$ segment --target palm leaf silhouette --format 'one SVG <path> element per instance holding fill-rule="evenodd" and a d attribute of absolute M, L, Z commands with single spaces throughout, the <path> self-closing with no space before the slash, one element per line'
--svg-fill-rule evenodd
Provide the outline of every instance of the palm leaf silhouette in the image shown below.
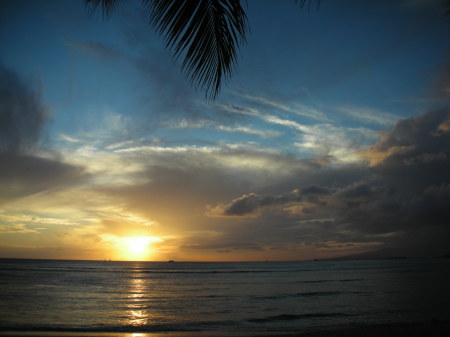
<path fill-rule="evenodd" d="M 304 7 L 308 2 L 308 10 L 309 10 L 311 6 L 311 2 L 312 4 L 313 0 L 295 0 L 295 2 L 300 4 L 301 7 Z M 317 8 L 321 7 L 320 6 L 320 0 L 315 0 Z"/>
<path fill-rule="evenodd" d="M 104 17 L 109 17 L 112 13 L 118 6 L 122 1 L 123 0 L 84 0 L 85 5 L 88 9 L 90 13 L 93 13 L 98 10 L 99 7 L 101 7 L 102 13 Z"/>
<path fill-rule="evenodd" d="M 201 0 L 197 1 L 187 0 L 170 1 L 166 0 L 151 0 L 152 7 L 151 22 L 160 34 L 165 36 L 166 47 L 173 51 L 176 58 L 183 56 L 182 68 L 194 84 L 205 90 L 208 98 L 214 99 L 219 92 L 223 76 L 227 78 L 231 75 L 236 65 L 237 51 L 240 44 L 245 42 L 245 35 L 247 28 L 246 15 L 240 5 L 239 0 Z"/>
<path fill-rule="evenodd" d="M 236 66 L 237 53 L 239 46 L 246 41 L 245 36 L 247 29 L 247 20 L 246 15 L 240 4 L 240 0 L 143 0 L 143 3 L 151 8 L 150 15 L 150 21 L 156 29 L 165 39 L 166 47 L 172 51 L 175 58 L 183 57 L 182 69 L 194 86 L 204 90 L 208 99 L 215 99 L 220 90 L 222 80 L 230 77 Z M 108 17 L 120 4 L 121 0 L 84 0 L 91 14 L 101 8 L 104 17 Z"/>
<path fill-rule="evenodd" d="M 173 52 L 174 57 L 183 59 L 181 67 L 194 86 L 204 90 L 207 99 L 215 99 L 220 90 L 223 79 L 229 79 L 236 67 L 237 52 L 240 46 L 246 42 L 245 36 L 248 28 L 246 15 L 240 4 L 240 0 L 142 0 L 143 4 L 150 7 L 150 21 L 157 31 L 164 37 L 167 48 Z M 91 13 L 96 12 L 100 7 L 104 17 L 108 17 L 118 6 L 124 0 L 83 0 Z M 294 0 L 303 7 L 307 4 L 309 9 L 313 1 L 319 6 L 321 0 Z"/>

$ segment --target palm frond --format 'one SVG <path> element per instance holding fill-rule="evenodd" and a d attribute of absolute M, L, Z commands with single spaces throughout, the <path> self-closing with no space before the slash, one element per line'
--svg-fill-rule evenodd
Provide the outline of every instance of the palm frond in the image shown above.
<path fill-rule="evenodd" d="M 296 3 L 299 3 L 302 8 L 307 4 L 308 8 L 308 12 L 309 11 L 311 7 L 311 2 L 312 4 L 313 0 L 295 0 Z M 314 0 L 316 3 L 317 10 L 320 6 L 320 1 L 322 0 Z"/>
<path fill-rule="evenodd" d="M 220 90 L 222 80 L 230 77 L 236 66 L 237 52 L 239 45 L 245 43 L 245 34 L 247 30 L 247 20 L 246 15 L 240 4 L 240 0 L 143 0 L 151 6 L 151 22 L 159 33 L 164 36 L 167 48 L 173 52 L 175 58 L 183 57 L 182 69 L 195 86 L 205 90 L 207 98 L 214 99 Z"/>
<path fill-rule="evenodd" d="M 86 7 L 91 14 L 97 11 L 100 6 L 101 8 L 103 16 L 104 17 L 109 17 L 123 0 L 84 0 L 85 7 Z"/>

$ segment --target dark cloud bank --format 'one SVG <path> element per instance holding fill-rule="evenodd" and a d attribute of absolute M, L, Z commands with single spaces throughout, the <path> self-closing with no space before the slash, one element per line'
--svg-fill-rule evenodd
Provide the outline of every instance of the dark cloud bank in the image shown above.
<path fill-rule="evenodd" d="M 48 119 L 48 112 L 46 108 L 40 101 L 40 95 L 27 84 L 14 72 L 0 65 L 0 152 L 21 152 L 26 151 L 33 147 L 39 140 L 42 131 Z"/>
<path fill-rule="evenodd" d="M 372 256 L 406 255 L 412 256 L 429 255 L 442 255 L 450 253 L 448 246 L 450 232 L 450 110 L 445 109 L 430 112 L 418 117 L 399 121 L 393 130 L 362 154 L 368 161 L 367 166 L 326 169 L 317 170 L 316 174 L 306 173 L 309 178 L 309 184 L 303 178 L 298 178 L 297 188 L 285 193 L 273 195 L 253 193 L 247 193 L 226 204 L 214 206 L 212 216 L 241 218 L 258 227 L 260 231 L 253 235 L 254 241 L 266 236 L 273 238 L 272 242 L 275 246 L 284 240 L 299 244 L 311 244 L 318 247 L 340 244 L 355 245 L 366 242 L 373 242 L 380 250 Z M 331 179 L 333 177 L 346 176 L 346 179 Z M 290 184 L 296 184 L 293 178 Z M 270 228 L 269 223 L 276 226 Z M 245 228 L 241 237 L 245 235 Z"/>
<path fill-rule="evenodd" d="M 15 72 L 0 65 L 0 193 L 0 204 L 10 200 L 60 186 L 78 182 L 82 175 L 82 169 L 63 163 L 56 159 L 44 158 L 35 153 L 43 149 L 42 136 L 49 118 L 49 111 L 42 102 L 39 91 L 32 85 L 24 80 Z"/>

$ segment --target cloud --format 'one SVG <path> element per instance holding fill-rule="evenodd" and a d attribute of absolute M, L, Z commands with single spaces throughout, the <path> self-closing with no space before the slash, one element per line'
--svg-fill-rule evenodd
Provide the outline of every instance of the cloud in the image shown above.
<path fill-rule="evenodd" d="M 298 135 L 298 141 L 293 144 L 303 151 L 307 151 L 313 154 L 332 157 L 335 161 L 348 162 L 357 162 L 361 160 L 361 157 L 357 151 L 366 144 L 377 138 L 377 133 L 372 130 L 365 128 L 340 127 L 329 124 L 318 124 L 307 127 L 305 132 Z"/>
<path fill-rule="evenodd" d="M 281 135 L 281 133 L 273 130 L 265 129 L 267 130 L 253 128 L 245 126 L 239 125 L 227 125 L 219 124 L 216 120 L 206 119 L 201 119 L 191 120 L 184 118 L 179 120 L 167 121 L 161 125 L 177 129 L 202 128 L 233 133 L 241 133 L 245 134 L 252 135 L 262 138 L 273 138 L 277 137 Z"/>
<path fill-rule="evenodd" d="M 449 210 L 445 205 L 448 201 L 448 187 L 450 183 L 450 132 L 444 131 L 450 117 L 450 111 L 445 109 L 429 112 L 417 117 L 399 121 L 393 130 L 365 152 L 368 159 L 377 158 L 375 162 L 371 160 L 370 179 L 353 188 L 344 191 L 335 199 L 340 201 L 341 211 L 341 223 L 346 223 L 348 228 L 368 233 L 379 233 L 402 232 L 405 237 L 420 230 L 432 233 L 436 227 L 442 230 L 441 235 L 449 235 Z"/>
<path fill-rule="evenodd" d="M 59 137 L 60 139 L 70 143 L 79 143 L 83 142 L 81 140 L 64 134 L 60 134 Z"/>
<path fill-rule="evenodd" d="M 66 42 L 66 46 L 79 52 L 93 57 L 103 62 L 121 62 L 122 67 L 129 67 L 132 71 L 128 77 L 133 88 L 134 97 L 137 107 L 131 108 L 127 115 L 139 119 L 139 123 L 132 122 L 133 129 L 123 131 L 129 133 L 128 137 L 134 137 L 138 135 L 145 135 L 151 128 L 156 129 L 167 119 L 178 115 L 193 115 L 202 114 L 202 110 L 197 109 L 195 100 L 196 95 L 194 90 L 183 76 L 166 50 L 153 46 L 150 39 L 141 32 L 128 32 L 121 34 L 124 38 L 121 43 L 125 43 L 127 52 L 120 51 L 118 46 L 95 41 L 86 41 L 80 42 L 76 41 Z M 148 32 L 147 27 L 143 31 Z"/>
<path fill-rule="evenodd" d="M 27 228 L 24 224 L 6 225 L 1 225 L 0 223 L 0 233 L 4 234 L 21 233 L 34 233 L 38 232 L 36 230 Z"/>
<path fill-rule="evenodd" d="M 353 164 L 342 167 L 331 166 L 326 170 L 322 169 L 314 175 L 307 171 L 302 171 L 308 175 L 309 185 L 303 180 L 289 179 L 289 183 L 296 188 L 285 194 L 269 194 L 245 193 L 227 203 L 216 204 L 209 207 L 209 215 L 242 219 L 251 228 L 258 225 L 260 232 L 256 241 L 277 230 L 277 236 L 284 238 L 286 244 L 295 242 L 322 247 L 335 247 L 339 244 L 352 244 L 364 249 L 375 248 L 402 247 L 411 254 L 411 247 L 419 247 L 419 241 L 413 238 L 420 233 L 426 243 L 435 241 L 436 245 L 423 245 L 415 254 L 446 253 L 447 247 L 442 244 L 441 236 L 450 237 L 450 211 L 448 207 L 448 201 L 450 197 L 450 145 L 449 110 L 436 110 L 417 117 L 399 121 L 391 132 L 385 135 L 374 145 L 361 154 L 370 160 L 367 166 L 357 166 Z M 359 176 L 350 176 L 351 168 L 361 171 Z M 346 179 L 329 179 L 340 175 Z M 273 244 L 281 244 L 282 240 L 274 240 Z M 330 219 L 327 221 L 314 221 L 314 219 Z M 333 242 L 323 246 L 323 242 Z"/>
<path fill-rule="evenodd" d="M 31 155 L 26 155 L 6 153 L 0 153 L 0 184 L 2 187 L 0 190 L 0 204 L 4 202 L 12 200 L 48 190 L 52 190 L 77 184 L 86 179 L 88 176 L 82 167 L 67 164 L 55 159 L 42 158 Z"/>
<path fill-rule="evenodd" d="M 270 124 L 281 125 L 299 131 L 303 132 L 307 132 L 308 128 L 307 126 L 299 123 L 295 121 L 281 118 L 277 116 L 264 113 L 252 108 L 242 107 L 236 105 L 228 104 L 217 104 L 219 108 L 229 112 L 233 112 L 239 114 L 257 117 L 261 119 Z"/>
<path fill-rule="evenodd" d="M 374 109 L 362 107 L 344 106 L 337 109 L 352 117 L 366 123 L 375 124 L 386 126 L 393 125 L 398 119 L 398 117 L 394 115 L 381 111 Z"/>
<path fill-rule="evenodd" d="M 44 158 L 42 152 L 38 157 L 38 152 L 43 150 L 41 143 L 42 133 L 49 119 L 49 110 L 41 100 L 41 95 L 39 91 L 20 77 L 17 73 L 0 65 L 0 195 L 0 204 L 32 194 L 47 190 L 78 183 L 85 176 L 82 168 L 63 163 L 54 155 Z"/>
<path fill-rule="evenodd" d="M 287 105 L 275 100 L 243 93 L 235 93 L 240 96 L 248 99 L 253 102 L 259 103 L 266 106 L 271 108 L 275 108 L 286 112 L 293 113 L 299 116 L 305 117 L 310 119 L 322 121 L 329 121 L 329 118 L 322 112 L 314 108 L 307 106 L 303 104 L 295 103 L 293 107 Z"/>
<path fill-rule="evenodd" d="M 90 168 L 91 164 L 97 167 L 105 154 L 101 152 L 93 155 L 97 162 L 86 161 L 87 169 L 99 178 L 92 177 L 90 191 L 94 192 L 96 202 L 104 200 L 109 205 L 117 205 L 101 211 L 95 211 L 99 206 L 85 204 L 84 209 L 91 209 L 100 220 L 102 232 L 123 235 L 128 231 L 145 231 L 164 239 L 164 245 L 168 245 L 168 237 L 176 237 L 179 247 L 194 247 L 211 246 L 214 239 L 219 237 L 224 246 L 230 244 L 239 237 L 237 228 L 224 217 L 205 217 L 206 205 L 215 204 L 247 189 L 255 190 L 255 194 L 263 195 L 267 184 L 281 186 L 290 181 L 295 171 L 304 171 L 305 180 L 309 178 L 307 172 L 312 172 L 323 165 L 313 160 L 302 160 L 275 152 L 246 146 L 201 147 L 188 147 L 166 148 L 159 146 L 147 146 L 136 148 L 121 148 L 112 153 L 113 157 L 107 158 L 109 164 L 101 170 Z M 139 170 L 128 173 L 128 180 L 116 179 L 115 174 L 109 174 L 108 168 L 121 166 L 122 161 L 133 165 Z M 160 225 L 144 228 L 140 224 L 136 225 L 120 216 L 127 213 L 137 215 L 141 218 Z M 284 202 L 283 198 L 293 198 L 293 194 L 276 198 L 263 199 L 259 201 L 262 205 L 266 205 Z M 311 195 L 325 192 L 317 188 L 307 192 Z M 190 241 L 195 237 L 202 237 L 202 244 Z M 247 246 L 246 242 L 239 243 L 236 241 L 233 247 L 241 245 Z M 256 247 L 259 243 L 247 243 Z M 88 195 L 86 199 L 94 197 Z"/>
<path fill-rule="evenodd" d="M 315 185 L 311 185 L 302 189 L 302 194 L 305 195 L 311 196 L 312 195 L 327 195 L 331 193 L 330 189 L 322 187 Z"/>
<path fill-rule="evenodd" d="M 155 236 L 164 240 L 158 244 L 159 259 L 204 258 L 206 253 L 210 258 L 228 260 L 240 257 L 259 259 L 263 256 L 273 259 L 298 259 L 335 256 L 391 247 L 417 247 L 417 235 L 435 244 L 429 245 L 442 253 L 446 248 L 441 242 L 449 233 L 447 202 L 450 195 L 449 164 L 449 110 L 438 110 L 398 122 L 392 131 L 382 136 L 376 143 L 358 154 L 367 161 L 337 163 L 327 157 L 302 158 L 247 144 L 203 146 L 171 146 L 150 142 L 125 142 L 102 148 L 72 142 L 72 151 L 62 154 L 62 158 L 47 159 L 26 155 L 3 155 L 0 168 L 1 185 L 7 188 L 0 193 L 3 202 L 29 196 L 8 209 L 1 221 L 7 226 L 19 224 L 51 228 L 45 231 L 57 231 L 59 241 L 83 245 L 90 243 L 99 250 L 106 244 L 101 234 L 119 237 L 130 235 Z M 34 212 L 35 222 L 21 218 L 8 220 L 19 208 Z M 74 226 L 65 226 L 68 222 L 62 220 L 71 218 Z"/>
<path fill-rule="evenodd" d="M 446 60 L 437 68 L 435 81 L 431 89 L 431 94 L 432 98 L 443 100 L 447 102 L 450 100 L 450 51 L 447 51 Z"/>
<path fill-rule="evenodd" d="M 40 140 L 41 134 L 49 118 L 49 111 L 46 106 L 42 103 L 39 91 L 24 81 L 18 74 L 0 64 L 0 152 L 25 152 L 35 148 L 38 144 Z"/>
<path fill-rule="evenodd" d="M 356 162 L 362 159 L 356 151 L 365 145 L 374 141 L 378 135 L 375 131 L 367 128 L 357 128 L 338 126 L 329 123 L 311 124 L 302 124 L 291 118 L 280 118 L 279 116 L 262 112 L 254 108 L 244 107 L 233 104 L 217 104 L 218 108 L 228 112 L 260 119 L 270 125 L 274 125 L 278 127 L 284 127 L 294 133 L 298 141 L 293 143 L 301 152 L 315 155 L 316 156 L 329 156 L 337 161 L 348 162 Z"/>
<path fill-rule="evenodd" d="M 450 118 L 449 111 L 445 109 L 428 112 L 428 113 L 414 118 L 402 120 L 398 122 L 392 132 L 382 137 L 381 140 L 361 154 L 371 161 L 377 172 L 383 172 L 385 176 L 391 175 L 395 173 L 401 178 L 400 172 L 405 173 L 421 170 L 437 169 L 437 179 L 441 179 L 444 175 L 440 168 L 449 160 L 448 145 L 450 134 L 448 126 Z M 426 172 L 419 172 L 421 179 L 429 178 L 433 178 L 428 170 L 428 174 L 423 174 Z M 415 180 L 415 184 L 419 183 Z"/>
<path fill-rule="evenodd" d="M 261 196 L 254 193 L 245 194 L 233 200 L 228 204 L 211 207 L 209 209 L 208 215 L 213 216 L 257 216 L 260 210 L 269 208 L 282 206 L 285 207 L 289 204 L 302 202 L 308 205 L 312 203 L 320 203 L 320 196 L 324 196 L 330 194 L 330 189 L 314 185 L 310 185 L 301 190 L 295 189 L 288 193 L 272 196 Z"/>
<path fill-rule="evenodd" d="M 372 203 L 384 208 L 384 212 L 374 218 L 381 218 L 385 224 L 387 220 L 382 214 L 397 215 L 395 226 L 402 229 L 407 228 L 441 225 L 448 227 L 448 219 L 450 214 L 447 207 L 444 207 L 446 195 L 450 181 L 449 166 L 450 168 L 450 133 L 446 127 L 450 118 L 450 110 L 445 109 L 429 112 L 424 115 L 398 122 L 393 131 L 385 136 L 365 153 L 368 158 L 378 157 L 379 159 L 372 167 L 372 171 L 382 185 L 383 193 L 377 197 L 382 199 Z"/>

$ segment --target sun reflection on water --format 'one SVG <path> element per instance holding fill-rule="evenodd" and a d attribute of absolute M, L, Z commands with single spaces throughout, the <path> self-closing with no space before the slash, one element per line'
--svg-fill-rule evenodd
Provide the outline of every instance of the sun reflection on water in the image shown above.
<path fill-rule="evenodd" d="M 143 301 L 146 295 L 147 288 L 145 283 L 143 279 L 139 278 L 131 278 L 129 284 L 129 288 L 127 308 L 130 309 L 127 311 L 128 315 L 129 324 L 136 326 L 144 325 L 148 322 L 149 316 L 148 312 L 145 308 L 145 304 Z"/>

